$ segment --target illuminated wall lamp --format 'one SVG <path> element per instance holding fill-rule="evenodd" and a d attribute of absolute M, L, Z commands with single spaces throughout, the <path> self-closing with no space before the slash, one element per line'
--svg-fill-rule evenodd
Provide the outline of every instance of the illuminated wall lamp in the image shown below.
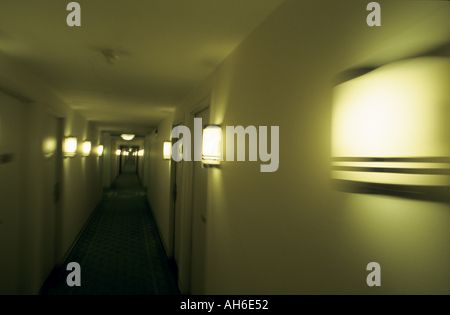
<path fill-rule="evenodd" d="M 171 159 L 171 155 L 172 145 L 171 141 L 164 141 L 163 148 L 163 159 L 165 160 L 169 160 Z"/>
<path fill-rule="evenodd" d="M 220 125 L 206 125 L 203 131 L 202 154 L 202 167 L 219 167 L 220 163 L 222 159 L 222 147 L 223 149 L 222 140 L 222 131 Z"/>
<path fill-rule="evenodd" d="M 119 156 L 121 155 L 121 150 L 116 150 L 116 155 Z"/>
<path fill-rule="evenodd" d="M 91 141 L 84 141 L 83 146 L 83 157 L 86 157 L 90 155 L 91 149 Z"/>
<path fill-rule="evenodd" d="M 103 148 L 104 150 L 103 145 L 99 145 L 97 149 L 97 153 L 99 157 L 103 155 Z"/>
<path fill-rule="evenodd" d="M 64 157 L 73 157 L 76 155 L 77 147 L 77 138 L 75 137 L 66 137 L 64 141 Z"/>
<path fill-rule="evenodd" d="M 434 200 L 448 197 L 450 186 L 450 143 L 442 140 L 442 135 L 447 134 L 445 121 L 448 117 L 448 107 L 450 79 L 450 58 L 422 57 L 391 63 L 337 85 L 333 92 L 332 139 L 332 170 L 331 175 L 334 187 L 347 192 L 392 195 L 409 198 Z"/>
<path fill-rule="evenodd" d="M 138 151 L 138 156 L 144 156 L 144 150 L 142 149 Z"/>

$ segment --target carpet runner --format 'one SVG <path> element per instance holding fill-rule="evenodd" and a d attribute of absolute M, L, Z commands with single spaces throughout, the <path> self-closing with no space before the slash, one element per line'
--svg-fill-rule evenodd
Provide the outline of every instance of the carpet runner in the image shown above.
<path fill-rule="evenodd" d="M 63 265 L 51 278 L 51 283 L 47 284 L 43 294 L 54 295 L 180 295 L 177 285 L 170 271 L 167 258 L 154 220 L 147 199 L 147 191 L 141 186 L 137 173 L 121 173 L 110 189 L 105 189 L 102 201 L 98 205 L 84 231 Z M 81 270 L 81 286 L 68 286 L 66 280 L 71 270 L 67 271 L 66 267 L 69 262 L 76 262 L 80 264 Z"/>

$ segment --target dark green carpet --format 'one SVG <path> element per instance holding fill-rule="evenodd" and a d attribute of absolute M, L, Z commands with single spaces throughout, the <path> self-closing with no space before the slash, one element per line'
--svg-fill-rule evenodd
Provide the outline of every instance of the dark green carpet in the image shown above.
<path fill-rule="evenodd" d="M 63 266 L 50 277 L 42 294 L 61 295 L 92 295 L 96 294 L 131 295 L 178 295 L 179 291 L 169 268 L 167 258 L 148 204 L 146 191 L 142 186 L 136 173 L 121 173 L 110 189 L 105 189 L 103 199 L 96 209 L 89 223 Z M 66 277 L 71 271 L 64 270 L 69 262 L 76 262 L 80 264 L 81 270 L 81 286 L 69 287 L 66 282 Z"/>

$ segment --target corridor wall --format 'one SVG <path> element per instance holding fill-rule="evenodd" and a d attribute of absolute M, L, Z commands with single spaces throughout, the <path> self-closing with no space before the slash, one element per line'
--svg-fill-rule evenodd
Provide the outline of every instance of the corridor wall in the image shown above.
<path fill-rule="evenodd" d="M 44 116 L 48 113 L 64 120 L 64 136 L 76 136 L 78 140 L 78 154 L 72 158 L 67 158 L 62 161 L 62 191 L 57 209 L 60 220 L 58 239 L 60 245 L 57 251 L 57 263 L 61 261 L 70 249 L 90 215 L 102 197 L 101 160 L 94 153 L 87 157 L 81 157 L 83 140 L 90 140 L 94 145 L 98 143 L 100 134 L 96 127 L 62 101 L 49 90 L 43 81 L 35 77 L 3 53 L 0 53 L 0 81 L 4 85 L 12 87 L 16 91 L 31 101 L 21 106 L 23 112 L 13 117 L 8 111 L 1 120 L 17 119 L 17 125 L 1 131 L 7 135 L 16 135 L 11 138 L 15 145 L 11 149 L 14 154 L 14 160 L 0 167 L 12 167 L 16 170 L 6 178 L 0 178 L 2 185 L 18 182 L 20 184 L 7 185 L 12 198 L 20 197 L 20 203 L 15 202 L 11 205 L 7 203 L 1 205 L 0 217 L 6 212 L 15 212 L 14 217 L 7 217 L 0 226 L 2 238 L 0 240 L 1 248 L 8 244 L 7 251 L 0 254 L 9 267 L 0 271 L 2 278 L 6 275 L 8 279 L 7 285 L 0 285 L 1 294 L 37 294 L 48 275 L 42 266 L 41 242 L 43 238 L 43 215 L 45 207 L 42 188 L 46 174 L 43 170 L 44 157 L 43 148 Z M 13 207 L 6 211 L 4 207 Z M 19 135 L 14 128 L 20 130 Z"/>
<path fill-rule="evenodd" d="M 207 226 L 206 271 L 205 294 L 450 294 L 450 211 L 448 203 L 421 201 L 377 195 L 354 194 L 335 191 L 330 186 L 331 109 L 333 81 L 338 73 L 352 67 L 378 65 L 420 53 L 416 44 L 432 36 L 437 29 L 450 31 L 447 17 L 450 9 L 447 2 L 380 2 L 382 9 L 382 27 L 372 28 L 366 24 L 366 3 L 359 1 L 303 1 L 287 0 L 271 15 L 201 84 L 182 102 L 173 115 L 158 126 L 158 135 L 163 130 L 162 138 L 166 137 L 173 123 L 183 118 L 192 106 L 211 93 L 211 123 L 221 125 L 225 134 L 225 126 L 279 126 L 279 167 L 275 172 L 260 173 L 260 161 L 242 161 L 223 161 L 219 169 L 209 169 Z M 150 155 L 156 159 L 150 170 L 149 197 L 164 242 L 169 241 L 169 207 L 168 166 L 161 160 L 162 142 L 153 140 Z M 367 266 L 371 261 L 381 264 L 381 287 L 369 287 L 366 282 Z"/>
<path fill-rule="evenodd" d="M 160 233 L 165 250 L 168 255 L 171 251 L 172 236 L 170 232 L 171 223 L 170 216 L 170 172 L 171 160 L 164 160 L 162 150 L 164 141 L 170 140 L 172 127 L 172 117 L 170 114 L 159 126 L 156 133 L 155 131 L 148 136 L 149 155 L 148 176 L 148 199 Z"/>

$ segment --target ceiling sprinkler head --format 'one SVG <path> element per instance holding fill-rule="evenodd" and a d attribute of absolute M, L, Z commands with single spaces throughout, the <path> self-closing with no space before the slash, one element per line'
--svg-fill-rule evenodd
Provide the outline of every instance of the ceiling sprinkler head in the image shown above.
<path fill-rule="evenodd" d="M 119 58 L 118 54 L 115 51 L 111 50 L 103 50 L 102 52 L 104 55 L 106 59 L 109 64 L 115 64 L 115 63 Z"/>

